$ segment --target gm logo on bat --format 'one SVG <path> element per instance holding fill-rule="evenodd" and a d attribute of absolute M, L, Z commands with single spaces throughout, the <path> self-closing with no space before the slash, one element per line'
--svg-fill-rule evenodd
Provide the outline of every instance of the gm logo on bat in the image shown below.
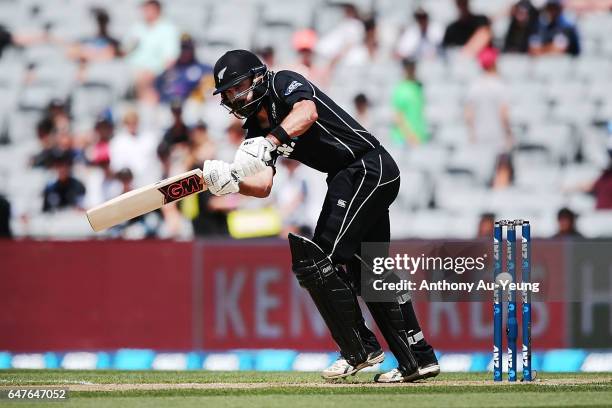
<path fill-rule="evenodd" d="M 192 175 L 190 176 L 179 180 L 173 183 L 163 186 L 157 189 L 164 195 L 164 203 L 166 204 L 178 200 L 187 196 L 203 190 L 203 184 L 197 175 Z"/>

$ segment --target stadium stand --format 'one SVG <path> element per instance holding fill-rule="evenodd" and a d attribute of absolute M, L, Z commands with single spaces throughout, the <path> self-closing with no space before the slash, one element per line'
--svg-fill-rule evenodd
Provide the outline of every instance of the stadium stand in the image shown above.
<path fill-rule="evenodd" d="M 418 77 L 422 83 L 426 102 L 425 113 L 432 137 L 428 143 L 416 146 L 395 144 L 388 135 L 394 119 L 390 93 L 402 76 L 400 62 L 393 55 L 394 44 L 403 28 L 412 23 L 412 9 L 420 2 L 408 0 L 363 0 L 354 2 L 363 16 L 376 15 L 377 34 L 384 57 L 371 64 L 353 66 L 331 62 L 331 82 L 325 89 L 350 112 L 353 96 L 364 92 L 372 104 L 372 130 L 393 153 L 402 169 L 402 188 L 392 212 L 397 219 L 392 228 L 394 238 L 474 238 L 479 215 L 492 210 L 497 216 L 534 217 L 534 236 L 553 236 L 557 209 L 568 206 L 578 213 L 578 229 L 587 237 L 612 237 L 612 212 L 595 209 L 594 198 L 579 187 L 594 181 L 610 162 L 606 149 L 612 149 L 608 124 L 612 119 L 612 12 L 574 14 L 583 45 L 581 56 L 534 57 L 518 54 L 501 54 L 498 63 L 501 76 L 508 86 L 511 125 L 515 143 L 512 150 L 514 177 L 511 186 L 501 190 L 491 188 L 495 167 L 495 153 L 470 142 L 464 118 L 465 92 L 470 82 L 481 74 L 476 60 L 454 52 L 418 62 Z M 11 32 L 43 32 L 45 40 L 5 48 L 0 57 L 0 190 L 13 205 L 11 224 L 16 237 L 57 238 L 87 238 L 93 236 L 78 208 L 50 214 L 42 214 L 42 190 L 53 177 L 53 169 L 32 169 L 29 161 L 40 149 L 35 127 L 53 99 L 65 101 L 70 118 L 70 135 L 76 153 L 73 175 L 85 183 L 101 171 L 90 165 L 88 155 L 95 141 L 91 133 L 97 116 L 108 109 L 118 131 L 125 111 L 137 106 L 142 124 L 159 142 L 171 119 L 166 105 L 151 106 L 135 99 L 128 57 L 87 61 L 69 59 L 66 47 L 92 34 L 90 9 L 94 6 L 106 8 L 111 18 L 109 32 L 124 42 L 133 22 L 140 19 L 140 1 L 81 0 L 0 0 L 0 24 Z M 297 59 L 290 40 L 293 31 L 311 27 L 322 37 L 344 18 L 335 1 L 258 0 L 242 1 L 171 1 L 164 2 L 163 15 L 195 39 L 198 58 L 210 66 L 228 48 L 249 48 L 274 47 L 277 70 Z M 207 89 L 185 101 L 184 114 L 189 126 L 203 119 L 218 147 L 229 144 L 224 134 L 230 119 Z M 493 18 L 493 44 L 499 45 L 508 25 L 507 9 L 513 2 L 509 0 L 473 0 L 472 8 Z M 445 25 L 455 17 L 452 0 L 433 0 L 425 3 L 430 19 Z M 311 191 L 320 191 L 321 175 L 309 173 Z M 308 199 L 319 201 L 323 198 L 315 194 Z M 157 163 L 159 159 L 153 155 L 147 159 Z M 125 51 L 131 44 L 122 42 Z"/>

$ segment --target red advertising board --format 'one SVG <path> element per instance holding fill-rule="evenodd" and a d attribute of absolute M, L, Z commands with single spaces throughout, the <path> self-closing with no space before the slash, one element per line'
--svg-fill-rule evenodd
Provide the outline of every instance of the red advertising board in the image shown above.
<path fill-rule="evenodd" d="M 21 351 L 90 349 L 94 350 L 127 347 L 171 349 L 187 349 L 191 347 L 191 244 L 156 241 L 56 242 L 21 241 L 17 242 L 3 241 L 0 245 L 0 350 Z"/>
<path fill-rule="evenodd" d="M 304 289 L 300 288 L 290 269 L 290 255 L 283 245 L 266 245 L 230 246 L 219 244 L 200 247 L 205 271 L 202 284 L 203 302 L 203 349 L 249 348 L 286 348 L 302 350 L 319 350 L 334 349 L 334 345 L 319 315 Z M 492 302 L 422 302 L 415 305 L 423 330 L 432 344 L 442 350 L 489 350 L 492 346 Z M 566 316 L 565 303 L 533 303 L 532 335 L 537 348 L 553 348 L 566 346 Z"/>
<path fill-rule="evenodd" d="M 106 350 L 126 347 L 165 350 L 223 350 L 241 348 L 287 348 L 299 350 L 335 350 L 334 345 L 323 322 L 307 294 L 297 283 L 290 268 L 290 257 L 286 241 L 252 242 L 210 242 L 182 243 L 162 241 L 111 241 L 73 242 L 1 241 L 0 249 L 0 350 L 20 351 Z M 423 330 L 432 344 L 439 350 L 475 350 L 488 351 L 491 347 L 492 306 L 490 302 L 471 303 L 419 302 L 416 307 Z M 534 303 L 533 335 L 535 349 L 568 347 L 566 303 Z"/>

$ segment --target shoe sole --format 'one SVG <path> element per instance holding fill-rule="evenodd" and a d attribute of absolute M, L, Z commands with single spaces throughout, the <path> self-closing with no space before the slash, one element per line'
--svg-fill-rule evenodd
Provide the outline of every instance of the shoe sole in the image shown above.
<path fill-rule="evenodd" d="M 419 369 L 415 376 L 411 378 L 410 376 L 404 378 L 403 382 L 414 382 L 420 380 L 424 380 L 424 379 L 436 377 L 440 373 L 440 369 L 439 364 L 433 364 Z"/>
<path fill-rule="evenodd" d="M 434 364 L 421 368 L 419 368 L 417 372 L 405 377 L 399 378 L 397 380 L 383 381 L 379 381 L 381 375 L 377 375 L 374 379 L 375 382 L 382 383 L 392 383 L 413 382 L 429 378 L 436 377 L 440 372 L 440 368 L 438 364 Z"/>
<path fill-rule="evenodd" d="M 356 375 L 357 372 L 363 369 L 374 365 L 383 361 L 385 357 L 384 352 L 380 354 L 371 359 L 367 360 L 346 373 L 336 375 L 328 376 L 321 375 L 325 379 L 330 379 L 328 380 L 335 379 L 344 378 L 352 375 Z"/>
<path fill-rule="evenodd" d="M 423 377 L 419 379 L 422 379 L 433 378 L 440 374 L 440 368 L 438 364 L 437 364 L 425 367 L 421 370 L 420 368 L 419 370 L 419 374 Z"/>

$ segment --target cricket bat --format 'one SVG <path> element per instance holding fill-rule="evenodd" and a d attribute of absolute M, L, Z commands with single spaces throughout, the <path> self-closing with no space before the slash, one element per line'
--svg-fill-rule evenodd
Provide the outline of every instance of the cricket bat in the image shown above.
<path fill-rule="evenodd" d="M 206 191 L 206 186 L 203 180 L 203 173 L 201 169 L 196 169 L 162 180 L 156 183 L 127 192 L 87 211 L 87 217 L 93 230 L 98 232 L 160 208 L 166 204 L 180 200 L 191 195 Z"/>

